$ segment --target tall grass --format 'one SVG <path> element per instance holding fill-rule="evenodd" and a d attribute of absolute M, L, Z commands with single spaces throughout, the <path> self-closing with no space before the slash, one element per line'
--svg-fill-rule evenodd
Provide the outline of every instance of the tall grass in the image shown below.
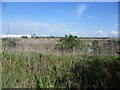
<path fill-rule="evenodd" d="M 101 56 L 96 56 L 76 55 L 58 55 L 60 56 L 52 55 L 44 55 L 37 53 L 33 52 L 29 53 L 19 52 L 3 52 L 3 57 L 1 61 L 2 61 L 3 69 L 2 76 L 3 74 L 2 87 L 5 88 L 64 88 L 69 87 L 88 88 L 108 88 L 119 87 L 120 81 L 120 61 L 119 59 L 118 61 L 116 56 L 107 55 Z"/>

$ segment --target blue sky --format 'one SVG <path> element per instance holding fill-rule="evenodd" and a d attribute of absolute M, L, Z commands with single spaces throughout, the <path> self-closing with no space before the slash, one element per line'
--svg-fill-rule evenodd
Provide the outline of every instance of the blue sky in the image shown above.
<path fill-rule="evenodd" d="M 36 33 L 40 36 L 52 36 L 50 35 L 57 36 L 63 36 L 66 34 L 70 34 L 80 36 L 87 36 L 85 37 L 94 36 L 117 36 L 118 34 L 118 3 L 116 2 L 3 2 L 2 11 L 3 27 L 2 31 L 3 33 L 7 33 L 8 31 L 8 26 L 10 29 L 10 33 L 15 34 L 31 34 Z"/>

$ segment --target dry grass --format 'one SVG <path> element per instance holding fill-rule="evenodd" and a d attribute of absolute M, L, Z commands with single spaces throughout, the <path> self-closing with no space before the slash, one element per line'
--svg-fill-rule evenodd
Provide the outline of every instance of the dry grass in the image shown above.
<path fill-rule="evenodd" d="M 19 41 L 17 46 L 16 46 L 14 50 L 17 51 L 33 52 L 36 52 L 44 54 L 57 54 L 60 52 L 54 49 L 54 48 L 57 42 L 57 40 L 53 39 L 49 40 L 51 39 L 35 39 L 31 38 L 33 39 L 20 39 L 20 41 Z"/>
<path fill-rule="evenodd" d="M 40 39 L 32 38 L 20 38 L 16 40 L 19 40 L 15 42 L 17 43 L 17 44 L 15 48 L 11 48 L 10 46 L 10 48 L 6 47 L 6 50 L 11 51 L 15 51 L 13 52 L 18 51 L 22 51 L 27 53 L 30 52 L 35 52 L 40 53 L 46 55 L 62 55 L 62 52 L 60 50 L 56 49 L 56 47 L 57 41 L 61 38 L 38 38 Z M 101 54 L 105 54 L 111 52 L 112 52 L 112 54 L 116 52 L 116 48 L 115 47 L 117 46 L 113 46 L 109 47 L 107 45 L 103 46 L 103 43 L 105 43 L 106 45 L 107 41 L 111 40 L 110 41 L 114 39 L 80 39 L 81 43 L 81 47 L 82 49 L 78 51 L 73 53 L 65 51 L 64 52 L 63 51 L 64 55 L 69 55 L 74 54 L 74 55 L 91 54 L 90 52 L 87 52 L 87 49 L 90 47 L 92 47 L 92 43 L 94 40 L 98 40 L 100 43 L 99 42 L 100 46 L 102 46 L 104 49 L 105 50 L 101 52 Z M 111 48 L 111 51 L 108 49 Z M 115 40 L 117 40 L 116 38 Z"/>

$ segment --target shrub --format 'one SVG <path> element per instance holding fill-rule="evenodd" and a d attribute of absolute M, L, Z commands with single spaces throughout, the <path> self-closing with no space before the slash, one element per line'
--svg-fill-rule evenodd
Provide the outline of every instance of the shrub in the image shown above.
<path fill-rule="evenodd" d="M 63 37 L 59 40 L 58 41 L 57 47 L 61 50 L 67 50 L 72 51 L 76 49 L 79 49 L 80 47 L 80 42 L 77 37 L 78 36 L 69 35 L 65 35 L 65 37 Z"/>
<path fill-rule="evenodd" d="M 92 43 L 92 47 L 94 55 L 96 55 L 100 54 L 101 46 L 100 48 L 98 40 L 94 40 Z"/>
<path fill-rule="evenodd" d="M 18 41 L 16 39 L 12 39 L 4 38 L 3 40 L 2 38 L 3 46 L 4 47 L 14 47 L 15 49 L 16 45 L 16 41 Z"/>
<path fill-rule="evenodd" d="M 9 39 L 7 38 L 3 38 L 2 41 L 3 42 L 7 41 Z"/>

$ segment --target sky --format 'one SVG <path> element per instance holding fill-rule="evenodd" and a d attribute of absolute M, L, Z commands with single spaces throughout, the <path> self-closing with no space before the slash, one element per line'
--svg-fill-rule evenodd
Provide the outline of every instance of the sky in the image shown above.
<path fill-rule="evenodd" d="M 14 34 L 31 34 L 35 33 L 39 36 L 62 36 L 70 34 L 82 37 L 114 37 L 118 36 L 118 3 L 116 2 L 3 2 L 2 5 L 2 33 L 4 34 L 8 33 L 8 27 L 9 29 L 9 33 Z"/>

